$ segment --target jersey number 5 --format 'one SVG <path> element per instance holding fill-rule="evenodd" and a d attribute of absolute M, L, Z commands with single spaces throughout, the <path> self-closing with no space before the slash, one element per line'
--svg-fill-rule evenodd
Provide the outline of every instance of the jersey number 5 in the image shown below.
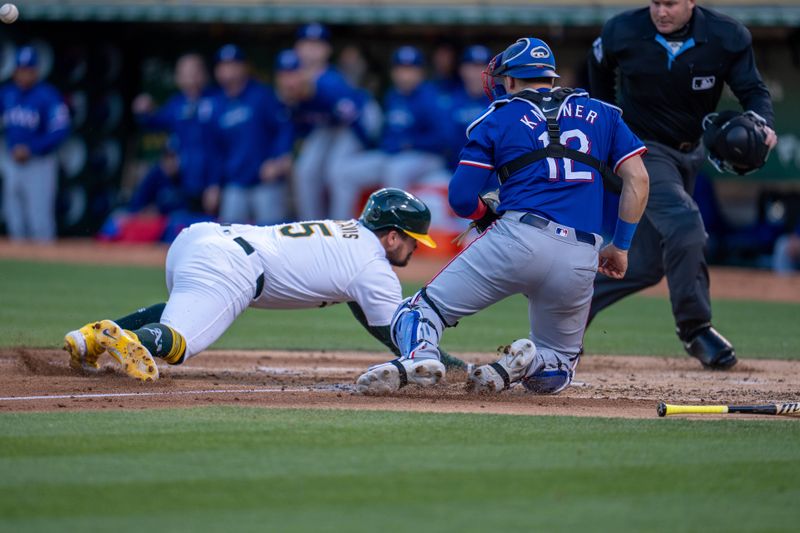
<path fill-rule="evenodd" d="M 321 234 L 325 236 L 331 236 L 332 234 L 329 228 L 323 222 L 304 222 L 306 223 L 295 224 L 291 224 L 283 226 L 279 230 L 282 235 L 293 238 L 308 237 L 315 233 L 315 228 L 318 228 Z M 296 229 L 299 225 L 301 229 Z"/>
<path fill-rule="evenodd" d="M 559 181 L 559 164 L 563 170 L 564 181 L 593 181 L 593 176 L 591 171 L 574 171 L 574 161 L 570 159 L 560 159 L 546 158 L 549 169 L 549 179 L 552 181 Z M 577 129 L 561 132 L 560 141 L 562 145 L 567 146 L 569 142 L 575 139 L 579 140 L 579 145 L 576 149 L 583 153 L 589 153 L 590 146 L 590 142 L 585 133 Z M 538 139 L 542 142 L 544 147 L 547 147 L 549 143 L 548 132 L 545 131 Z"/>

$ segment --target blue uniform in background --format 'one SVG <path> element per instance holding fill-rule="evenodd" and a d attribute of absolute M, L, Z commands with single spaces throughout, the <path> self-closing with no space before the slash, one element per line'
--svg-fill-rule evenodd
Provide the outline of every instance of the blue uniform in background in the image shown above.
<path fill-rule="evenodd" d="M 450 185 L 450 203 L 460 216 L 468 216 L 476 210 L 478 193 L 497 183 L 495 169 L 536 148 L 543 148 L 548 141 L 546 121 L 537 107 L 522 98 L 496 101 L 480 119 L 471 126 L 468 141 L 461 154 L 458 168 Z M 560 224 L 592 233 L 601 233 L 603 185 L 599 173 L 586 165 L 566 159 L 547 159 L 538 161 L 511 175 L 500 188 L 500 212 L 515 210 L 535 213 Z M 619 109 L 589 97 L 586 92 L 578 90 L 564 100 L 559 116 L 562 144 L 608 163 L 616 170 L 623 161 L 645 151 L 644 145 L 630 130 L 622 119 Z"/>
<path fill-rule="evenodd" d="M 380 121 L 380 110 L 366 91 L 352 87 L 335 68 L 329 67 L 315 80 L 311 98 L 298 104 L 292 111 L 293 120 L 303 140 L 295 166 L 295 200 L 298 217 L 302 220 L 326 218 L 333 212 L 323 206 L 324 186 L 330 186 L 330 173 L 352 156 L 375 142 L 377 125 Z"/>
<path fill-rule="evenodd" d="M 390 89 L 384 101 L 385 121 L 380 147 L 385 153 L 394 154 L 404 150 L 416 150 L 441 155 L 446 151 L 448 135 L 446 116 L 437 103 L 438 94 L 434 85 L 429 82 L 423 82 L 408 95 L 400 94 L 396 89 Z"/>
<path fill-rule="evenodd" d="M 450 144 L 448 151 L 448 162 L 452 171 L 456 169 L 459 159 L 459 155 L 467 140 L 466 132 L 468 127 L 485 112 L 490 103 L 489 98 L 483 94 L 478 97 L 471 97 L 463 87 L 457 90 L 451 95 L 450 106 L 447 110 L 451 129 L 449 136 Z"/>
<path fill-rule="evenodd" d="M 219 179 L 221 184 L 248 187 L 260 184 L 259 169 L 264 161 L 291 154 L 293 133 L 288 111 L 284 105 L 278 101 L 272 89 L 254 80 L 250 80 L 240 95 L 234 98 L 219 94 L 215 100 L 216 111 L 214 121 L 215 132 L 221 144 L 222 164 Z"/>
<path fill-rule="evenodd" d="M 218 156 L 218 151 L 213 145 L 210 120 L 213 114 L 212 90 L 205 90 L 199 99 L 191 100 L 181 93 L 174 94 L 156 113 L 136 116 L 137 121 L 146 128 L 169 131 L 177 138 L 179 145 L 178 151 L 181 177 L 185 191 L 195 198 L 201 198 L 204 191 L 213 181 L 212 170 L 218 164 L 212 159 Z"/>
<path fill-rule="evenodd" d="M 13 82 L 9 82 L 0 87 L 0 106 L 6 146 L 8 151 L 3 160 L 3 205 L 9 236 L 13 239 L 31 238 L 42 241 L 52 240 L 56 235 L 55 218 L 55 199 L 57 187 L 58 167 L 54 152 L 69 133 L 70 125 L 69 111 L 57 89 L 45 82 L 38 82 L 28 90 L 23 90 Z M 23 162 L 13 160 L 11 152 L 15 146 L 27 146 L 31 158 Z M 20 65 L 24 67 L 35 66 L 35 55 L 32 64 Z M 19 58 L 28 47 L 20 48 Z"/>
<path fill-rule="evenodd" d="M 176 211 L 188 210 L 191 206 L 185 183 L 183 183 L 181 175 L 170 176 L 164 170 L 160 164 L 155 164 L 140 182 L 134 191 L 127 209 L 132 213 L 137 213 L 142 211 L 153 203 L 161 215 L 168 215 Z"/>
<path fill-rule="evenodd" d="M 335 68 L 329 67 L 316 79 L 313 95 L 310 99 L 300 103 L 292 110 L 292 117 L 298 137 L 306 137 L 315 127 L 344 126 L 351 126 L 361 141 L 366 143 L 368 136 L 365 126 L 362 121 L 363 109 L 370 97 L 366 91 L 352 87 Z"/>
<path fill-rule="evenodd" d="M 215 143 L 220 153 L 220 162 L 215 173 L 214 181 L 224 187 L 219 219 L 228 222 L 248 222 L 251 217 L 259 224 L 277 223 L 286 219 L 286 176 L 281 176 L 273 183 L 262 183 L 260 175 L 261 166 L 266 161 L 291 155 L 293 132 L 288 110 L 276 97 L 272 89 L 254 80 L 249 80 L 241 93 L 232 99 L 221 92 L 215 99 L 213 123 Z"/>

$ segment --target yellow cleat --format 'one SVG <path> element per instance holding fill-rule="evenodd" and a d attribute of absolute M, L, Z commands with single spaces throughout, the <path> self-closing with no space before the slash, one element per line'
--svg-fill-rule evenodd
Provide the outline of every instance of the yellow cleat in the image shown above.
<path fill-rule="evenodd" d="M 152 381 L 158 379 L 159 375 L 158 368 L 151 354 L 138 340 L 135 334 L 124 330 L 111 320 L 103 320 L 93 324 L 94 337 L 98 345 L 111 354 L 122 366 L 125 372 L 130 376 L 143 381 Z"/>
<path fill-rule="evenodd" d="M 96 373 L 99 369 L 98 358 L 105 350 L 96 342 L 93 327 L 94 323 L 89 323 L 77 330 L 70 331 L 65 335 L 63 349 L 70 354 L 70 367 L 78 371 L 92 373 Z"/>

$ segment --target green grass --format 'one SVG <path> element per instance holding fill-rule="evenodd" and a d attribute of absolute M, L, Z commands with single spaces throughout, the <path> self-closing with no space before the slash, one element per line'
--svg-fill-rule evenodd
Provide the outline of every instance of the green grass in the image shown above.
<path fill-rule="evenodd" d="M 487 415 L 226 408 L 197 408 L 184 410 L 2 414 L 0 422 L 0 530 L 5 531 L 315 531 L 791 531 L 797 530 L 800 465 L 800 425 L 789 421 L 724 421 L 591 419 Z"/>
<path fill-rule="evenodd" d="M 167 299 L 162 268 L 90 266 L 2 260 L 0 264 L 0 346 L 60 346 L 63 333 L 92 320 L 123 316 L 136 308 Z M 381 346 L 371 338 L 352 317 L 345 305 L 330 308 L 295 311 L 248 310 L 218 342 L 214 348 L 254 348 L 383 350 Z M 683 355 L 682 349 L 676 338 L 668 301 L 664 298 L 633 296 L 601 313 L 587 333 L 586 344 L 588 353 L 664 355 Z M 722 300 L 714 303 L 715 324 L 735 345 L 740 356 L 746 358 L 800 358 L 800 330 L 797 326 L 800 305 L 796 304 Z M 475 316 L 464 319 L 458 327 L 447 330 L 442 346 L 451 351 L 493 351 L 496 346 L 527 335 L 528 328 L 526 300 L 519 296 L 510 298 Z M 407 293 L 416 290 L 418 286 L 405 286 Z"/>

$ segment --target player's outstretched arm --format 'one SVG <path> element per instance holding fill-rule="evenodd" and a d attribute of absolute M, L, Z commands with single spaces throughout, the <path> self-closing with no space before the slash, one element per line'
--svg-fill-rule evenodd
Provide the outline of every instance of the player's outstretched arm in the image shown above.
<path fill-rule="evenodd" d="M 637 225 L 644 211 L 649 193 L 649 177 L 640 154 L 623 162 L 618 169 L 618 174 L 623 182 L 617 224 L 613 240 L 611 244 L 601 250 L 598 268 L 599 272 L 611 278 L 620 279 L 624 277 L 628 263 L 628 251 Z"/>

